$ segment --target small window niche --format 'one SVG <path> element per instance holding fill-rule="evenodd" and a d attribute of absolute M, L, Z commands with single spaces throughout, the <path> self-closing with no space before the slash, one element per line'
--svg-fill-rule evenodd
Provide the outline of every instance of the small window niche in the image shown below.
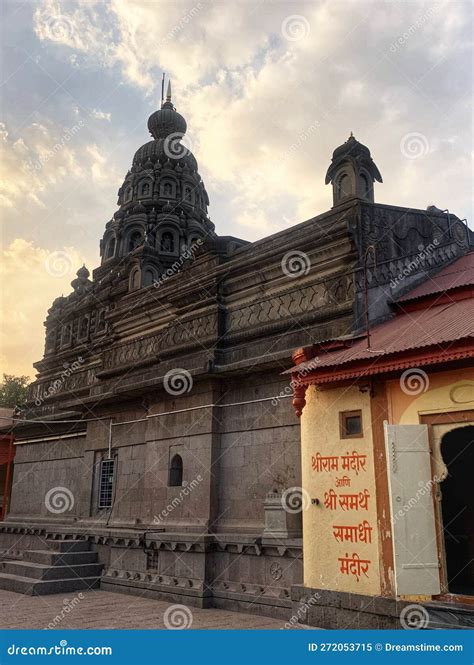
<path fill-rule="evenodd" d="M 175 454 L 172 458 L 170 463 L 169 472 L 169 478 L 168 485 L 171 487 L 175 487 L 182 486 L 183 482 L 183 462 L 181 457 L 179 454 Z"/>
<path fill-rule="evenodd" d="M 194 201 L 193 189 L 189 186 L 185 186 L 184 189 L 184 195 L 183 197 L 186 202 L 193 203 Z"/>
<path fill-rule="evenodd" d="M 123 200 L 124 203 L 126 203 L 132 200 L 133 192 L 133 190 L 131 186 L 128 186 L 125 190 Z"/>
<path fill-rule="evenodd" d="M 107 260 L 113 258 L 115 254 L 116 241 L 115 237 L 111 237 L 107 242 L 106 247 L 104 259 Z"/>
<path fill-rule="evenodd" d="M 160 250 L 167 253 L 175 253 L 175 238 L 173 233 L 169 231 L 165 231 L 161 236 L 160 245 Z"/>
<path fill-rule="evenodd" d="M 340 412 L 340 439 L 358 438 L 363 438 L 362 418 L 362 414 L 361 410 L 355 410 L 353 411 L 348 411 Z"/>
<path fill-rule="evenodd" d="M 134 268 L 133 268 L 130 274 L 129 281 L 129 290 L 132 291 L 139 289 L 141 286 L 141 271 L 139 267 L 138 266 Z"/>
<path fill-rule="evenodd" d="M 150 197 L 151 195 L 151 183 L 148 181 L 143 181 L 139 186 L 139 197 L 142 198 Z"/>
<path fill-rule="evenodd" d="M 62 328 L 61 335 L 61 347 L 69 346 L 71 344 L 72 340 L 72 323 L 68 323 Z"/>
<path fill-rule="evenodd" d="M 137 248 L 142 244 L 143 244 L 143 236 L 141 232 L 137 230 L 133 232 L 129 235 L 128 242 L 128 251 L 131 252 L 135 250 Z"/>
<path fill-rule="evenodd" d="M 146 569 L 149 571 L 158 572 L 159 568 L 159 552 L 155 548 L 146 550 Z"/>
<path fill-rule="evenodd" d="M 89 333 L 89 316 L 85 315 L 81 320 L 79 328 L 79 337 L 82 341 L 83 340 L 87 338 Z"/>

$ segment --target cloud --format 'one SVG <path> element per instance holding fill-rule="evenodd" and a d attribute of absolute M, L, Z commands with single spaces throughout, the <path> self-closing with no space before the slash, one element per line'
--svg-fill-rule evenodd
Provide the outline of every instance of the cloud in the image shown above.
<path fill-rule="evenodd" d="M 55 4 L 47 0 L 37 12 L 44 24 L 36 24 L 39 37 L 83 52 L 104 67 L 118 66 L 129 83 L 143 90 L 146 96 L 158 90 L 160 66 L 172 76 L 175 93 L 174 101 L 188 121 L 189 132 L 203 175 L 209 182 L 233 187 L 228 213 L 241 234 L 248 233 L 247 220 L 255 217 L 256 206 L 263 224 L 253 233 L 261 236 L 281 227 L 291 209 L 304 219 L 331 207 L 331 189 L 324 186 L 324 175 L 334 148 L 348 138 L 350 131 L 370 147 L 386 182 L 377 192 L 378 200 L 401 205 L 423 207 L 433 199 L 465 214 L 468 209 L 468 174 L 453 178 L 451 166 L 441 161 L 439 148 L 451 135 L 459 135 L 455 164 L 469 165 L 468 109 L 458 108 L 454 119 L 452 106 L 465 89 L 465 82 L 442 69 L 449 45 L 453 72 L 460 68 L 456 61 L 470 42 L 470 12 L 466 3 L 399 3 L 370 1 L 357 3 L 233 2 L 223 5 L 214 2 L 154 3 L 112 0 L 102 12 L 99 3 L 84 2 Z M 415 165 L 400 152 L 400 142 L 410 131 L 424 134 L 431 148 Z M 63 17 L 71 28 L 51 37 L 45 27 L 52 23 L 46 14 Z M 104 36 L 111 39 L 104 48 Z"/>
<path fill-rule="evenodd" d="M 106 156 L 95 143 L 94 145 L 87 145 L 86 151 L 91 159 L 90 166 L 93 181 L 97 183 L 105 182 L 105 183 L 109 181 L 110 175 L 106 169 L 104 168 L 107 162 Z"/>
<path fill-rule="evenodd" d="M 107 122 L 111 122 L 111 113 L 109 112 L 105 112 L 97 109 L 93 109 L 91 113 L 91 116 L 96 119 L 102 120 L 106 120 Z"/>
<path fill-rule="evenodd" d="M 71 291 L 70 283 L 79 267 L 84 263 L 83 258 L 77 250 L 72 247 L 62 246 L 53 251 L 36 246 L 32 243 L 18 238 L 3 250 L 0 263 L 0 278 L 2 285 L 2 304 L 3 317 L 0 335 L 0 373 L 25 374 L 33 378 L 35 371 L 31 365 L 42 358 L 44 349 L 44 330 L 42 323 L 54 299 Z"/>
<path fill-rule="evenodd" d="M 39 108 L 28 125 L 14 132 L 15 108 L 0 129 L 2 183 L 0 191 L 9 243 L 20 235 L 37 251 L 54 251 L 68 244 L 89 257 L 95 252 L 105 224 L 116 208 L 116 193 L 140 144 L 149 140 L 145 122 L 159 96 L 162 69 L 172 78 L 174 103 L 187 120 L 189 137 L 211 200 L 210 211 L 218 233 L 257 239 L 324 212 L 332 206 L 331 188 L 323 182 L 334 148 L 346 140 L 351 130 L 359 140 L 368 145 L 385 181 L 375 189 L 377 202 L 424 208 L 431 203 L 471 219 L 471 120 L 468 60 L 471 43 L 471 4 L 462 2 L 406 2 L 363 0 L 359 2 L 246 0 L 222 2 L 188 0 L 184 2 L 132 0 L 38 0 L 32 9 L 32 23 L 38 41 L 30 43 L 30 51 L 40 54 L 42 67 L 53 73 L 56 81 L 67 81 L 47 105 L 47 92 L 32 67 L 29 84 L 20 86 L 31 108 Z M 50 303 L 45 299 L 31 321 L 42 340 L 41 322 Z M 423 148 L 415 158 L 402 147 L 413 144 L 413 134 Z M 66 135 L 81 120 L 85 126 L 72 136 Z M 12 87 L 12 98 L 17 99 L 19 85 Z M 15 63 L 21 72 L 31 64 Z M 14 74 L 5 89 L 17 80 Z"/>
<path fill-rule="evenodd" d="M 36 122 L 24 128 L 21 137 L 17 138 L 10 137 L 8 129 L 4 123 L 0 123 L 0 134 L 2 153 L 0 165 L 1 180 L 0 191 L 0 199 L 3 205 L 13 209 L 20 201 L 29 200 L 41 208 L 46 208 L 44 196 L 52 188 L 58 186 L 61 181 L 80 178 L 85 176 L 84 164 L 80 164 L 85 153 L 83 147 L 73 146 L 74 140 L 84 127 L 84 121 L 79 121 L 70 127 L 62 128 L 50 122 L 46 125 Z"/>
<path fill-rule="evenodd" d="M 5 211 L 3 220 L 4 232 L 4 242 L 11 242 L 21 232 L 27 240 L 33 240 L 41 246 L 50 246 L 59 239 L 75 245 L 90 255 L 93 247 L 98 254 L 99 239 L 105 222 L 109 219 L 116 206 L 116 193 L 123 176 L 113 156 L 114 146 L 107 144 L 100 133 L 96 136 L 92 133 L 88 117 L 77 113 L 75 107 L 70 110 L 74 119 L 67 127 L 44 117 L 22 128 L 20 137 L 11 135 L 5 123 L 0 123 L 0 203 Z"/>

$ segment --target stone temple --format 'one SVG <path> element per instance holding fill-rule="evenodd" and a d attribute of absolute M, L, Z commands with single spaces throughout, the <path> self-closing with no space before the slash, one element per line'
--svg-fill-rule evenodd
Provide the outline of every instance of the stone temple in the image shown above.
<path fill-rule="evenodd" d="M 55 299 L 47 314 L 44 358 L 35 364 L 38 374 L 15 432 L 16 454 L 9 512 L 0 526 L 0 551 L 3 555 L 0 587 L 31 593 L 47 593 L 92 587 L 138 594 L 204 607 L 214 606 L 284 617 L 290 615 L 292 586 L 302 582 L 301 496 L 300 427 L 292 406 L 288 369 L 294 348 L 358 333 L 374 324 L 390 316 L 390 302 L 467 251 L 470 233 L 456 215 L 431 207 L 425 211 L 375 203 L 374 184 L 383 180 L 368 148 L 352 137 L 335 150 L 325 180 L 333 186 L 333 208 L 304 222 L 256 242 L 218 235 L 208 215 L 209 198 L 195 158 L 185 145 L 186 120 L 174 109 L 169 90 L 166 101 L 147 121 L 152 139 L 138 149 L 118 194 L 118 208 L 106 225 L 100 245 L 101 263 L 91 274 L 84 266 L 78 270 L 71 295 Z M 59 552 L 67 548 L 70 566 L 39 578 L 34 562 L 54 566 L 54 541 Z"/>

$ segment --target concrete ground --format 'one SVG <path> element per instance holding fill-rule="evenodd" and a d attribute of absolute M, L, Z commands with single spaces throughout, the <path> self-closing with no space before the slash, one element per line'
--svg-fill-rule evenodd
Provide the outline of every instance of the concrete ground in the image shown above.
<path fill-rule="evenodd" d="M 279 629 L 285 626 L 285 621 L 217 609 L 200 609 L 128 595 L 103 591 L 72 592 L 68 594 L 37 596 L 31 596 L 0 590 L 0 629 L 155 629 L 184 626 L 196 629 Z"/>

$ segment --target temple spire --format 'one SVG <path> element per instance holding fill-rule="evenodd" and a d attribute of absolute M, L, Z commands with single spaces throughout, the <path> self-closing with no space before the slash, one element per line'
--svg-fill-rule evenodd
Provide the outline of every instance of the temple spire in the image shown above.
<path fill-rule="evenodd" d="M 171 84 L 170 80 L 168 81 L 167 92 L 166 101 L 169 102 L 171 102 Z"/>

